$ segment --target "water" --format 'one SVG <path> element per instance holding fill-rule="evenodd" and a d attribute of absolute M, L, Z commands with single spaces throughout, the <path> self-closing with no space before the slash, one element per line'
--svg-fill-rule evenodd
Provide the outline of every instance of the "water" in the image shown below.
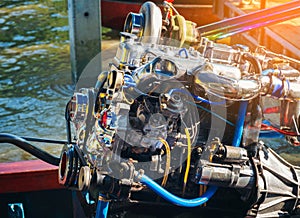
<path fill-rule="evenodd" d="M 73 87 L 71 79 L 70 67 L 68 30 L 67 1 L 63 0 L 2 0 L 0 4 L 0 123 L 0 132 L 10 133 L 22 136 L 41 137 L 57 139 L 66 139 L 65 123 L 64 116 L 65 105 L 73 93 Z M 300 164 L 299 148 L 290 146 L 282 139 L 264 140 L 285 158 L 295 164 Z M 14 161 L 32 159 L 33 157 L 14 146 L 6 144 L 0 144 L 0 162 Z M 53 154 L 59 155 L 61 150 L 61 145 L 50 145 L 33 143 Z"/>
<path fill-rule="evenodd" d="M 10 133 L 22 136 L 42 137 L 60 139 L 66 139 L 64 115 L 65 104 L 71 96 L 73 92 L 70 69 L 67 8 L 66 1 L 60 0 L 37 0 L 33 1 L 13 0 L 5 0 L 0 2 L 0 119 L 1 123 L 0 128 L 0 132 Z M 32 156 L 11 145 L 1 144 L 0 153 L 0 161 L 14 161 L 33 158 Z M 44 149 L 46 149 L 53 154 L 59 155 L 61 149 L 61 145 L 48 145 L 38 144 Z"/>

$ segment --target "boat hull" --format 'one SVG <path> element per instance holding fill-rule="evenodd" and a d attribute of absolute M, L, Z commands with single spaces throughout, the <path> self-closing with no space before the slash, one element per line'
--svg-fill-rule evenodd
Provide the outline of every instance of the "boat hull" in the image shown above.
<path fill-rule="evenodd" d="M 0 163 L 0 194 L 9 193 L 15 193 L 36 191 L 58 189 L 64 189 L 64 186 L 58 184 L 58 167 L 44 162 L 40 160 L 31 160 L 29 161 L 22 161 L 7 163 Z"/>
<path fill-rule="evenodd" d="M 127 14 L 130 12 L 138 13 L 143 1 L 138 2 L 126 1 L 122 1 L 102 0 L 101 4 L 102 26 L 109 27 L 121 31 L 123 27 Z M 174 5 L 177 11 L 188 20 L 195 22 L 199 26 L 218 21 L 218 17 L 213 13 L 212 7 L 212 3 L 208 1 L 194 1 L 195 3 L 188 2 L 183 4 L 183 1 L 176 1 Z M 162 1 L 155 1 L 160 7 Z"/>

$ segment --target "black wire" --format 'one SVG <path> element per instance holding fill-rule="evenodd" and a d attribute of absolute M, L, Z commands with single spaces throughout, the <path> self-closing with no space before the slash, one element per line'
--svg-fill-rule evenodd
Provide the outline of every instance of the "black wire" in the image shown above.
<path fill-rule="evenodd" d="M 60 140 L 49 139 L 43 138 L 27 137 L 20 136 L 22 137 L 19 137 L 24 139 L 24 140 L 36 142 L 40 142 L 52 144 L 73 144 L 74 142 L 69 143 L 68 141 Z"/>
<path fill-rule="evenodd" d="M 71 99 L 67 104 L 65 110 L 65 114 L 66 126 L 67 138 L 68 144 L 71 144 L 72 142 L 72 135 L 71 128 L 70 119 L 69 110 L 71 106 Z"/>
<path fill-rule="evenodd" d="M 25 151 L 42 160 L 50 164 L 57 166 L 59 166 L 60 158 L 54 156 L 29 143 L 29 142 L 22 138 L 15 135 L 11 134 L 0 133 L 0 143 L 8 143 L 13 144 L 17 146 Z"/>

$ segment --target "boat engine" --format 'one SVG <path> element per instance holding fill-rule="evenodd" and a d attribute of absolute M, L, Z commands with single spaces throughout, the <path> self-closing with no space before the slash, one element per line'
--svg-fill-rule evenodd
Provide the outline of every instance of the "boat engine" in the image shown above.
<path fill-rule="evenodd" d="M 52 165 L 59 165 L 58 182 L 71 190 L 76 190 L 86 217 L 107 217 L 109 207 L 111 215 L 121 216 L 120 211 L 125 211 L 133 205 L 138 205 L 142 207 L 132 207 L 135 213 L 144 206 L 151 206 L 149 212 L 157 212 L 160 217 L 178 217 L 180 210 L 186 216 L 189 211 L 198 216 L 215 217 L 300 217 L 299 192 L 300 182 L 300 167 L 290 164 L 268 147 L 264 141 L 266 137 L 284 137 L 290 146 L 299 146 L 300 128 L 300 61 L 259 47 L 252 52 L 246 45 L 226 45 L 211 40 L 221 38 L 250 29 L 258 19 L 253 20 L 253 13 L 228 21 L 230 25 L 243 21 L 242 25 L 233 25 L 229 28 L 233 32 L 221 34 L 228 27 L 224 21 L 218 22 L 216 26 L 221 27 L 221 32 L 209 26 L 197 28 L 194 22 L 188 21 L 178 13 L 172 4 L 172 0 L 167 0 L 162 7 L 163 11 L 152 2 L 145 2 L 138 13 L 131 13 L 127 16 L 116 55 L 110 63 L 107 71 L 100 72 L 95 85 L 78 89 L 67 104 L 65 112 L 67 135 L 67 141 L 22 137 L 4 133 L 0 133 L 0 143 L 11 143 Z M 282 5 L 286 13 L 263 13 L 260 26 L 296 16 L 300 2 L 295 1 L 290 5 Z M 60 159 L 32 145 L 29 141 L 59 144 L 64 144 Z M 281 114 L 277 122 L 271 122 L 267 118 L 273 112 Z M 275 100 L 280 102 L 280 107 L 270 107 L 270 101 Z M 171 207 L 175 210 L 153 210 L 153 208 Z"/>
<path fill-rule="evenodd" d="M 66 117 L 70 143 L 63 148 L 59 170 L 59 182 L 67 187 L 89 193 L 93 200 L 98 200 L 96 217 L 106 216 L 109 201 L 160 204 L 153 197 L 147 198 L 150 194 L 156 193 L 168 202 L 184 207 L 197 207 L 207 203 L 208 207 L 228 209 L 231 201 L 235 202 L 240 212 L 239 216 L 256 217 L 280 217 L 298 214 L 300 168 L 290 164 L 265 145 L 259 137 L 263 130 L 276 131 L 287 136 L 288 141 L 295 146 L 298 142 L 300 123 L 299 105 L 300 91 L 300 72 L 292 65 L 300 62 L 260 48 L 253 52 L 243 45 L 230 46 L 214 42 L 195 34 L 191 37 L 173 39 L 162 39 L 161 34 L 174 36 L 168 26 L 178 22 L 186 26 L 180 16 L 170 18 L 161 14 L 159 8 L 148 1 L 142 7 L 140 14 L 131 13 L 127 18 L 116 56 L 112 62 L 108 71 L 100 73 L 95 87 L 87 87 L 76 91 L 67 106 Z M 268 98 L 277 99 L 282 102 L 280 127 L 264 123 L 263 100 Z M 154 26 L 153 19 L 163 19 L 162 26 Z M 75 131 L 76 143 L 72 143 L 71 130 Z M 151 40 L 147 40 L 147 36 L 152 36 Z M 185 46 L 187 41 L 192 46 Z"/>

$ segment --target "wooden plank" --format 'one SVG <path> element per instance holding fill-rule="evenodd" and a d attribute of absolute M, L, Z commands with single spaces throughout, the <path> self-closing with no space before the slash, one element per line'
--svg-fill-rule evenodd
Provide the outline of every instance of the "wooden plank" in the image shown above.
<path fill-rule="evenodd" d="M 266 35 L 272 40 L 270 41 L 275 41 L 279 44 L 283 46 L 285 50 L 289 51 L 289 54 L 286 54 L 294 58 L 299 59 L 300 55 L 300 46 L 299 48 L 300 42 L 297 36 L 300 36 L 300 34 L 296 35 L 293 36 L 293 31 L 289 32 L 288 28 L 286 26 L 286 30 L 282 29 L 282 32 L 280 32 L 274 31 L 274 28 L 266 28 Z M 300 28 L 291 28 L 295 31 L 298 29 L 299 32 L 300 30 Z M 299 44 L 297 46 L 297 42 L 298 40 Z M 272 42 L 269 42 L 269 44 L 272 44 Z"/>
<path fill-rule="evenodd" d="M 272 33 L 272 38 L 275 38 L 275 35 L 278 35 L 279 39 L 278 38 L 278 42 L 285 46 L 288 50 L 291 50 L 299 59 L 300 39 L 300 28 L 299 26 L 300 22 L 300 18 L 296 18 L 291 20 L 290 20 L 280 23 L 270 26 L 269 29 L 273 32 L 269 34 L 271 35 Z"/>
<path fill-rule="evenodd" d="M 12 193 L 25 192 L 45 190 L 61 189 L 65 187 L 58 183 L 58 167 L 44 162 L 40 160 L 31 160 L 29 161 L 23 161 L 8 163 L 0 163 L 0 193 Z"/>
<path fill-rule="evenodd" d="M 290 20 L 275 24 L 249 32 L 243 33 L 241 35 L 237 35 L 233 36 L 231 41 L 235 43 L 243 43 L 247 42 L 251 47 L 261 44 L 265 46 L 272 51 L 283 54 L 287 55 L 293 58 L 298 59 L 300 54 L 300 37 L 296 37 L 300 35 L 300 18 L 295 18 Z M 241 5 L 237 2 L 226 2 L 222 7 L 220 3 L 225 0 L 215 0 L 216 5 L 220 6 L 215 8 L 218 15 L 223 15 L 218 18 L 222 19 L 229 18 L 235 16 L 241 15 L 258 10 L 259 9 L 258 5 Z M 288 3 L 297 3 L 296 1 L 286 0 L 273 0 L 266 2 L 266 7 L 268 8 Z"/>

